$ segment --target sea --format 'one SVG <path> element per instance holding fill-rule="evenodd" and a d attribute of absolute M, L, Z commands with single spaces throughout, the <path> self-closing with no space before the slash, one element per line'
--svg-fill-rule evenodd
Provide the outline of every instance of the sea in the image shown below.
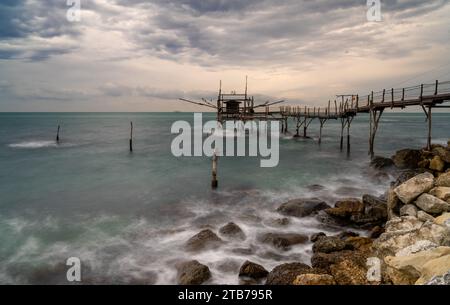
<path fill-rule="evenodd" d="M 244 261 L 249 260 L 262 265 L 269 270 L 285 262 L 303 262 L 309 264 L 312 253 L 310 242 L 295 246 L 285 251 L 261 243 L 259 237 L 267 232 L 290 232 L 308 235 L 319 232 L 335 233 L 342 229 L 325 226 L 313 217 L 289 219 L 289 224 L 281 227 L 275 224 L 282 216 L 276 212 L 277 207 L 291 199 L 317 197 L 332 205 L 341 198 L 369 194 L 382 197 L 394 176 L 378 175 L 369 167 L 368 142 L 368 115 L 358 114 L 351 126 L 351 151 L 340 150 L 340 120 L 327 121 L 323 130 L 322 144 L 318 144 L 319 122 L 313 121 L 308 129 L 310 139 L 294 138 L 295 124 L 289 120 L 289 133 L 279 135 L 280 156 L 278 167 L 260 168 L 260 157 L 218 157 L 218 190 L 211 190 L 211 157 L 175 157 L 171 152 L 171 143 L 177 135 L 170 132 L 172 124 L 180 120 L 193 122 L 193 113 L 0 113 L 0 284 L 72 284 L 67 280 L 68 258 L 75 257 L 81 261 L 81 284 L 177 284 L 177 262 L 194 259 L 208 266 L 213 274 L 208 284 L 239 284 L 238 271 Z M 420 148 L 426 146 L 427 126 L 423 113 L 385 113 L 381 120 L 375 143 L 376 155 L 389 157 L 402 148 Z M 226 241 L 222 246 L 196 253 L 186 252 L 184 245 L 188 239 L 203 229 L 211 229 Z M 450 137 L 450 113 L 438 113 L 433 116 L 433 143 L 446 144 Z M 219 228 L 231 221 L 239 225 L 246 235 L 246 240 L 229 240 L 218 233 Z M 134 124 L 133 152 L 129 151 L 130 121 Z M 203 120 L 215 120 L 214 113 L 203 113 Z M 55 142 L 57 125 L 61 126 L 59 143 Z"/>

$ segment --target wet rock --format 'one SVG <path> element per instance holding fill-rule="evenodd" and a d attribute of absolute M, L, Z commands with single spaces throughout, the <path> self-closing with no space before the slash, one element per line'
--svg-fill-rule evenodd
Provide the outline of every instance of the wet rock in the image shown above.
<path fill-rule="evenodd" d="M 258 279 L 265 278 L 268 274 L 269 272 L 262 266 L 258 264 L 248 261 L 246 261 L 241 267 L 239 271 L 239 276 L 242 277 L 248 277 L 254 279 Z"/>
<path fill-rule="evenodd" d="M 441 146 L 437 146 L 433 148 L 432 151 L 434 155 L 439 157 L 443 162 L 450 163 L 450 151 L 447 147 L 447 149 Z"/>
<path fill-rule="evenodd" d="M 450 203 L 450 187 L 434 187 L 429 193 L 429 194 L 434 196 L 449 203 Z"/>
<path fill-rule="evenodd" d="M 417 168 L 417 164 L 421 159 L 421 151 L 417 150 L 408 149 L 404 149 L 404 150 L 397 151 L 395 155 L 392 158 L 393 161 L 396 167 L 402 169 L 410 168 L 413 169 Z"/>
<path fill-rule="evenodd" d="M 325 202 L 321 200 L 316 198 L 310 199 L 297 199 L 289 201 L 281 205 L 277 210 L 280 213 L 287 216 L 300 217 L 304 217 L 309 216 L 329 207 Z"/>
<path fill-rule="evenodd" d="M 307 286 L 311 285 L 315 286 L 322 285 L 336 285 L 336 283 L 334 279 L 331 275 L 325 274 L 303 274 L 298 276 L 296 276 L 298 277 L 294 280 L 293 285 L 307 285 Z"/>
<path fill-rule="evenodd" d="M 216 268 L 222 272 L 227 273 L 237 273 L 240 267 L 240 262 L 234 259 L 224 259 L 216 264 Z"/>
<path fill-rule="evenodd" d="M 245 234 L 239 226 L 232 222 L 229 223 L 221 228 L 220 227 L 219 233 L 222 235 L 227 237 L 227 238 L 244 240 L 246 239 L 246 235 Z"/>
<path fill-rule="evenodd" d="M 430 191 L 434 185 L 434 176 L 429 173 L 425 173 L 416 176 L 407 181 L 394 189 L 395 193 L 398 197 L 404 204 L 408 204 L 411 202 L 423 193 Z"/>
<path fill-rule="evenodd" d="M 373 241 L 371 238 L 363 237 L 350 237 L 345 240 L 346 245 L 345 249 L 352 249 L 366 251 L 370 251 Z"/>
<path fill-rule="evenodd" d="M 377 156 L 373 158 L 370 164 L 373 168 L 378 169 L 382 169 L 384 168 L 393 166 L 394 164 L 393 160 L 390 158 L 388 158 Z"/>
<path fill-rule="evenodd" d="M 445 164 L 439 156 L 435 156 L 430 162 L 429 168 L 432 170 L 440 172 L 444 170 L 445 166 Z"/>
<path fill-rule="evenodd" d="M 310 191 L 315 192 L 324 190 L 326 188 L 322 185 L 316 184 L 311 185 L 307 186 L 307 189 Z"/>
<path fill-rule="evenodd" d="M 315 253 L 329 253 L 339 251 L 346 249 L 347 245 L 344 241 L 336 237 L 326 237 L 326 236 L 318 239 L 314 244 L 312 248 L 314 254 Z"/>
<path fill-rule="evenodd" d="M 214 248 L 221 245 L 223 242 L 215 233 L 208 229 L 206 229 L 197 234 L 192 237 L 186 242 L 185 247 L 187 251 L 200 251 L 209 249 Z"/>
<path fill-rule="evenodd" d="M 429 194 L 422 194 L 415 202 L 416 206 L 428 213 L 435 214 L 440 214 L 447 211 L 450 211 L 450 204 L 436 197 Z"/>
<path fill-rule="evenodd" d="M 210 279 L 211 275 L 209 268 L 206 266 L 201 264 L 195 260 L 182 263 L 176 266 L 177 270 L 178 285 L 200 285 Z"/>
<path fill-rule="evenodd" d="M 437 178 L 436 182 L 436 186 L 446 187 L 450 187 L 450 171 L 446 171 L 448 172 L 442 174 Z"/>
<path fill-rule="evenodd" d="M 430 160 L 428 159 L 425 159 L 421 160 L 418 164 L 418 168 L 424 169 L 428 169 L 430 166 Z"/>
<path fill-rule="evenodd" d="M 232 249 L 231 251 L 236 254 L 241 255 L 251 255 L 255 253 L 255 249 L 252 245 L 252 247 L 244 248 L 240 248 Z"/>
<path fill-rule="evenodd" d="M 374 196 L 369 195 L 365 195 L 364 194 L 362 200 L 365 207 L 365 209 L 364 213 L 367 217 L 371 218 L 375 221 L 383 221 L 383 222 L 387 220 L 388 213 L 387 212 L 387 201 L 381 199 Z"/>
<path fill-rule="evenodd" d="M 325 210 L 326 213 L 332 216 L 342 218 L 347 218 L 355 214 L 362 213 L 364 210 L 364 205 L 361 200 L 360 200 L 356 198 L 346 198 L 348 199 L 344 199 L 337 202 L 336 203 L 334 208 L 329 208 Z"/>
<path fill-rule="evenodd" d="M 319 238 L 324 237 L 326 237 L 326 234 L 322 232 L 318 232 L 320 233 L 316 233 L 310 236 L 310 241 L 312 242 L 316 242 Z"/>
<path fill-rule="evenodd" d="M 358 237 L 359 235 L 359 234 L 352 231 L 344 231 L 334 236 L 343 240 L 345 240 L 350 237 Z"/>
<path fill-rule="evenodd" d="M 291 285 L 299 275 L 306 274 L 310 274 L 313 269 L 307 265 L 302 263 L 286 263 L 288 264 L 283 264 L 276 267 L 269 273 L 266 281 L 266 285 Z"/>
<path fill-rule="evenodd" d="M 433 222 L 434 221 L 434 217 L 429 214 L 425 212 L 420 210 L 419 212 L 418 210 L 417 217 L 418 219 L 423 222 L 429 221 Z"/>
<path fill-rule="evenodd" d="M 375 226 L 370 232 L 369 237 L 373 239 L 375 239 L 379 237 L 383 232 L 384 234 L 384 228 L 383 228 L 380 226 Z"/>
<path fill-rule="evenodd" d="M 267 224 L 274 227 L 281 227 L 288 226 L 290 223 L 290 219 L 288 218 L 276 218 L 278 219 L 273 219 Z"/>
<path fill-rule="evenodd" d="M 412 204 L 406 204 L 408 205 L 404 205 L 400 210 L 400 216 L 411 216 L 416 217 L 418 212 L 418 210 L 416 206 Z"/>
<path fill-rule="evenodd" d="M 291 233 L 267 233 L 263 235 L 262 235 L 260 239 L 263 243 L 269 244 L 277 248 L 284 250 L 289 250 L 291 246 L 304 243 L 308 241 L 310 239 L 306 236 L 301 234 Z"/>

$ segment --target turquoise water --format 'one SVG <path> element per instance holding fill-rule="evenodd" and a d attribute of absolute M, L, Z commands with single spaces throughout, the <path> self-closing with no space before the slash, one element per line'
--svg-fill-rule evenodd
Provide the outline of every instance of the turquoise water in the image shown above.
<path fill-rule="evenodd" d="M 219 191 L 210 190 L 211 162 L 207 157 L 175 158 L 170 151 L 170 143 L 175 136 L 170 133 L 171 124 L 177 120 L 192 121 L 194 115 L 187 113 L 0 113 L 0 283 L 65 283 L 65 259 L 74 256 L 81 258 L 85 283 L 146 283 L 175 284 L 175 261 L 191 257 L 209 265 L 213 273 L 212 283 L 237 283 L 236 266 L 249 258 L 270 268 L 284 261 L 298 260 L 309 262 L 310 245 L 296 247 L 283 254 L 258 244 L 257 236 L 263 232 L 280 230 L 271 227 L 270 220 L 280 217 L 273 210 L 289 198 L 319 196 L 331 204 L 341 196 L 358 196 L 364 193 L 382 194 L 390 179 L 375 179 L 368 167 L 368 117 L 360 114 L 352 124 L 352 150 L 350 156 L 339 150 L 339 122 L 331 121 L 326 123 L 321 147 L 317 144 L 318 122 L 313 122 L 309 130 L 312 140 L 294 139 L 288 134 L 280 138 L 280 164 L 274 168 L 259 168 L 259 158 L 227 157 L 219 159 Z M 388 114 L 383 115 L 376 141 L 376 154 L 390 156 L 398 149 L 424 146 L 426 142 L 426 123 L 422 114 Z M 237 222 L 247 234 L 247 240 L 238 244 L 231 242 L 221 248 L 198 254 L 185 253 L 181 245 L 191 236 L 206 226 L 216 229 L 229 221 Z M 446 143 L 450 136 L 450 114 L 435 114 L 433 118 L 433 138 L 435 143 Z M 283 230 L 308 233 L 324 230 L 315 219 L 294 220 Z M 134 153 L 128 151 L 129 121 L 134 122 Z M 254 247 L 253 254 L 244 256 L 230 252 L 237 247 Z M 321 184 L 327 189 L 313 194 L 306 187 L 312 184 Z M 61 141 L 58 146 L 54 141 L 57 124 L 61 124 Z M 213 114 L 204 114 L 204 119 L 214 119 Z M 289 130 L 294 131 L 292 121 Z"/>

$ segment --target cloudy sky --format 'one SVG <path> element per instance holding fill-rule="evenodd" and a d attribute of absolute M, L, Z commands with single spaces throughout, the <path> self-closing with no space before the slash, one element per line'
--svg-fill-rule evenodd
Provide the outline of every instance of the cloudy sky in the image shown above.
<path fill-rule="evenodd" d="M 382 22 L 367 21 L 367 0 L 85 0 L 81 0 L 81 21 L 71 23 L 67 17 L 67 0 L 0 0 L 0 111 L 190 111 L 198 109 L 176 101 L 178 97 L 193 98 L 214 98 L 217 94 L 219 80 L 223 81 L 225 91 L 243 90 L 245 78 L 248 74 L 250 93 L 263 99 L 287 99 L 291 104 L 323 105 L 337 94 L 345 93 L 366 94 L 371 90 L 412 85 L 436 80 L 450 80 L 450 0 L 383 0 L 381 6 Z"/>

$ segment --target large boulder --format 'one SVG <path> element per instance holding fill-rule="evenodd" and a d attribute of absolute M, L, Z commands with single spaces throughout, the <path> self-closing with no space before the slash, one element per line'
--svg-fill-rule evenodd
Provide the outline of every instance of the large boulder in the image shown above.
<path fill-rule="evenodd" d="M 346 249 L 347 245 L 346 242 L 337 237 L 320 237 L 314 244 L 312 248 L 314 254 L 315 253 L 329 253 Z"/>
<path fill-rule="evenodd" d="M 367 275 L 368 270 L 366 266 L 356 263 L 353 259 L 348 259 L 342 261 L 335 264 L 330 267 L 331 274 L 339 286 L 340 285 L 364 285 L 368 284 Z"/>
<path fill-rule="evenodd" d="M 418 220 L 416 217 L 404 216 L 400 218 L 395 218 L 386 223 L 386 232 L 381 235 L 378 239 L 374 241 L 373 246 L 376 254 L 381 257 L 390 256 L 394 256 L 397 252 L 422 240 L 428 240 L 439 245 L 450 245 L 450 231 L 446 227 L 429 222 L 424 223 Z"/>
<path fill-rule="evenodd" d="M 450 285 L 450 269 L 447 273 L 441 276 L 437 276 L 433 277 L 430 281 L 425 284 L 427 285 L 446 285 L 446 286 Z"/>
<path fill-rule="evenodd" d="M 444 170 L 445 166 L 445 162 L 438 156 L 434 156 L 432 160 L 430 161 L 429 168 L 432 170 L 440 172 Z"/>
<path fill-rule="evenodd" d="M 336 283 L 334 279 L 331 275 L 325 274 L 304 274 L 297 276 L 297 277 L 293 283 L 293 285 L 303 285 L 310 286 L 329 285 L 336 285 Z"/>
<path fill-rule="evenodd" d="M 371 195 L 365 194 L 367 195 L 363 195 L 362 200 L 365 207 L 364 213 L 367 217 L 371 217 L 375 221 L 385 221 L 387 218 L 387 201 Z"/>
<path fill-rule="evenodd" d="M 428 250 L 433 249 L 438 247 L 438 245 L 428 240 L 421 240 L 412 245 L 402 249 L 395 254 L 396 257 L 403 256 L 408 256 L 419 252 Z"/>
<path fill-rule="evenodd" d="M 310 199 L 297 199 L 289 201 L 281 205 L 277 210 L 280 213 L 286 216 L 300 217 L 304 217 L 309 216 L 329 207 L 325 202 L 321 200 L 316 198 Z"/>
<path fill-rule="evenodd" d="M 305 243 L 309 240 L 308 236 L 300 234 L 294 233 L 264 233 L 260 238 L 261 242 L 271 245 L 282 250 L 289 250 L 291 246 L 299 244 Z"/>
<path fill-rule="evenodd" d="M 450 255 L 447 255 L 440 257 L 430 261 L 423 265 L 422 270 L 421 277 L 417 280 L 416 285 L 422 285 L 430 281 L 434 278 L 438 276 L 443 276 L 449 272 L 450 270 Z"/>
<path fill-rule="evenodd" d="M 220 228 L 219 233 L 224 236 L 228 238 L 235 239 L 245 240 L 246 236 L 245 234 L 239 226 L 232 222 L 231 222 Z"/>
<path fill-rule="evenodd" d="M 372 159 L 370 164 L 373 168 L 378 169 L 382 169 L 388 167 L 390 167 L 394 165 L 394 163 L 392 159 L 378 156 L 377 156 Z"/>
<path fill-rule="evenodd" d="M 262 266 L 258 264 L 248 261 L 246 261 L 241 267 L 239 272 L 239 276 L 242 277 L 248 277 L 254 279 L 258 279 L 265 278 L 268 274 L 269 272 Z"/>
<path fill-rule="evenodd" d="M 420 210 L 419 212 L 418 210 L 417 217 L 420 221 L 425 222 L 429 221 L 434 222 L 435 218 L 429 214 L 425 212 Z"/>
<path fill-rule="evenodd" d="M 405 204 L 400 210 L 400 216 L 411 216 L 416 217 L 418 212 L 418 210 L 416 206 L 412 204 Z"/>
<path fill-rule="evenodd" d="M 445 226 L 449 228 L 450 228 L 450 213 L 445 213 L 441 215 L 440 216 L 435 218 L 434 221 L 435 224 Z"/>
<path fill-rule="evenodd" d="M 392 158 L 393 161 L 396 167 L 401 169 L 405 169 L 409 168 L 413 169 L 417 168 L 418 163 L 421 161 L 421 151 L 419 150 L 405 149 L 403 150 L 397 151 L 395 155 Z"/>
<path fill-rule="evenodd" d="M 348 199 L 344 199 L 337 201 L 334 208 L 329 208 L 325 210 L 326 213 L 332 216 L 342 218 L 347 218 L 352 216 L 353 215 L 362 213 L 364 210 L 364 204 L 360 199 L 356 198 L 346 198 Z"/>
<path fill-rule="evenodd" d="M 192 237 L 186 242 L 185 247 L 187 251 L 199 251 L 211 249 L 221 245 L 223 242 L 215 233 L 208 229 L 205 229 Z"/>
<path fill-rule="evenodd" d="M 429 194 L 434 196 L 449 203 L 450 203 L 450 187 L 434 187 L 429 193 Z"/>
<path fill-rule="evenodd" d="M 420 169 L 409 170 L 405 170 L 400 173 L 395 181 L 392 183 L 392 187 L 397 187 L 410 179 L 420 174 L 427 172 L 424 168 L 418 168 Z M 428 167 L 428 166 L 429 165 L 425 166 Z"/>
<path fill-rule="evenodd" d="M 448 172 L 442 174 L 437 178 L 436 182 L 436 186 L 446 187 L 450 187 L 450 171 L 446 171 Z"/>
<path fill-rule="evenodd" d="M 178 283 L 180 285 L 200 285 L 210 279 L 211 275 L 209 268 L 207 266 L 200 264 L 197 260 L 194 260 L 181 263 L 176 266 Z"/>
<path fill-rule="evenodd" d="M 299 275 L 312 273 L 313 269 L 309 266 L 305 264 L 301 263 L 286 263 L 288 264 L 283 264 L 276 267 L 269 273 L 266 281 L 266 285 L 291 285 Z"/>
<path fill-rule="evenodd" d="M 407 277 L 417 280 L 422 277 L 424 278 L 420 281 L 423 283 L 432 278 L 433 276 L 445 274 L 450 268 L 450 247 L 438 247 L 428 250 L 422 251 L 406 256 L 395 256 L 397 257 L 389 256 L 385 257 L 385 263 L 392 268 L 403 273 Z M 438 269 L 442 271 L 442 265 L 447 263 L 446 268 L 448 268 L 438 275 Z M 425 267 L 429 263 L 427 272 L 424 275 Z M 440 258 L 444 256 L 443 260 L 434 261 L 435 260 Z M 429 264 L 432 260 L 435 264 Z"/>
<path fill-rule="evenodd" d="M 416 206 L 428 213 L 435 214 L 440 214 L 444 212 L 450 211 L 450 204 L 436 197 L 429 194 L 422 194 L 415 202 Z"/>
<path fill-rule="evenodd" d="M 397 196 L 404 204 L 408 204 L 411 202 L 423 193 L 430 191 L 434 185 L 434 176 L 429 173 L 424 173 L 416 176 L 407 181 L 394 189 L 394 191 Z"/>
<path fill-rule="evenodd" d="M 443 161 L 447 163 L 450 163 L 450 152 L 449 148 L 445 148 L 441 146 L 435 146 L 432 150 L 433 154 L 437 156 Z"/>

